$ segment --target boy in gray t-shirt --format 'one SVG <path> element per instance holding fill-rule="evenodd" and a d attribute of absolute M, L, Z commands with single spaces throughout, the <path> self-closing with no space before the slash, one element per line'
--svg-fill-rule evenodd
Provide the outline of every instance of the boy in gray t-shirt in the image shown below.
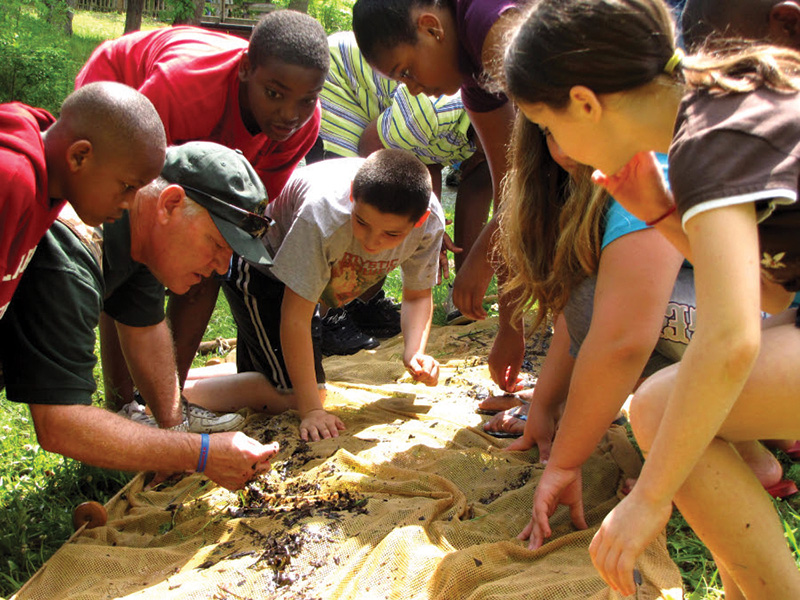
<path fill-rule="evenodd" d="M 301 416 L 300 433 L 303 440 L 336 437 L 345 424 L 324 410 L 325 390 L 319 343 L 318 301 L 335 308 L 357 297 L 399 265 L 403 278 L 401 324 L 404 337 L 403 363 L 414 379 L 428 385 L 437 385 L 439 364 L 425 352 L 432 316 L 432 287 L 435 283 L 444 225 L 442 208 L 431 192 L 430 176 L 424 165 L 410 153 L 400 150 L 379 150 L 366 159 L 348 158 L 325 161 L 297 170 L 278 197 L 265 211 L 274 220 L 263 240 L 275 261 L 271 267 L 255 266 L 234 254 L 230 276 L 223 286 L 238 328 L 237 367 L 242 393 L 216 395 L 214 380 L 191 381 L 193 401 L 214 410 L 233 410 L 245 406 L 272 413 L 295 408 Z"/>

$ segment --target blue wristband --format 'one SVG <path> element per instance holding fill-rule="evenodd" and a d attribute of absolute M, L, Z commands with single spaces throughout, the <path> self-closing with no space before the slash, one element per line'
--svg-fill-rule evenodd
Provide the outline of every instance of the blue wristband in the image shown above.
<path fill-rule="evenodd" d="M 205 469 L 209 451 L 210 441 L 210 435 L 204 432 L 201 436 L 201 445 L 199 458 L 196 470 L 198 472 L 203 472 Z"/>

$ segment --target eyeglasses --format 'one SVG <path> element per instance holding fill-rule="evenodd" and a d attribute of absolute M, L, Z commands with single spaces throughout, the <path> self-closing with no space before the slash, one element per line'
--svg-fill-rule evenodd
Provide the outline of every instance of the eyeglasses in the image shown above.
<path fill-rule="evenodd" d="M 193 200 L 215 215 L 229 222 L 250 235 L 257 238 L 262 237 L 272 222 L 271 218 L 242 209 L 199 189 L 184 184 L 180 184 Z"/>

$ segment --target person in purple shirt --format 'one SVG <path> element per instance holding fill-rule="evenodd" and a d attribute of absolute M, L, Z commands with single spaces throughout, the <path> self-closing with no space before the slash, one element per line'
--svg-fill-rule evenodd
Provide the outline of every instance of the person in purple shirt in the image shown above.
<path fill-rule="evenodd" d="M 517 11 L 515 0 L 358 0 L 353 7 L 353 29 L 361 52 L 370 65 L 385 76 L 405 83 L 413 94 L 423 93 L 433 96 L 461 91 L 462 99 L 485 152 L 491 173 L 496 214 L 501 195 L 500 185 L 507 170 L 506 147 L 509 141 L 514 117 L 514 109 L 505 96 L 491 91 L 487 67 L 493 63 L 502 45 L 503 32 Z M 496 225 L 493 219 L 484 229 L 458 272 L 454 285 L 453 301 L 465 316 L 476 319 L 486 318 L 482 301 L 492 275 L 490 241 Z M 515 383 L 518 366 L 512 376 Z"/>

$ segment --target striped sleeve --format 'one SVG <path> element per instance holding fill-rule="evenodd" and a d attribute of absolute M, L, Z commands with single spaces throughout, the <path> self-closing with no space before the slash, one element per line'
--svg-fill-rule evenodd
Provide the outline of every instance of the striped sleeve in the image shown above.
<path fill-rule="evenodd" d="M 382 113 L 378 121 L 378 133 L 385 147 L 409 150 L 427 164 L 449 165 L 466 159 L 475 152 L 475 145 L 467 138 L 470 122 L 459 95 L 450 96 L 430 97 L 421 94 L 412 96 L 405 85 L 400 85 L 395 93 L 393 104 Z"/>
<path fill-rule="evenodd" d="M 331 58 L 331 66 L 321 96 L 323 112 L 320 133 L 326 150 L 342 156 L 353 157 L 358 156 L 358 144 L 365 128 L 372 121 L 391 103 L 391 97 L 398 84 L 374 72 L 359 51 L 352 32 L 340 32 L 329 37 L 329 47 Z"/>

